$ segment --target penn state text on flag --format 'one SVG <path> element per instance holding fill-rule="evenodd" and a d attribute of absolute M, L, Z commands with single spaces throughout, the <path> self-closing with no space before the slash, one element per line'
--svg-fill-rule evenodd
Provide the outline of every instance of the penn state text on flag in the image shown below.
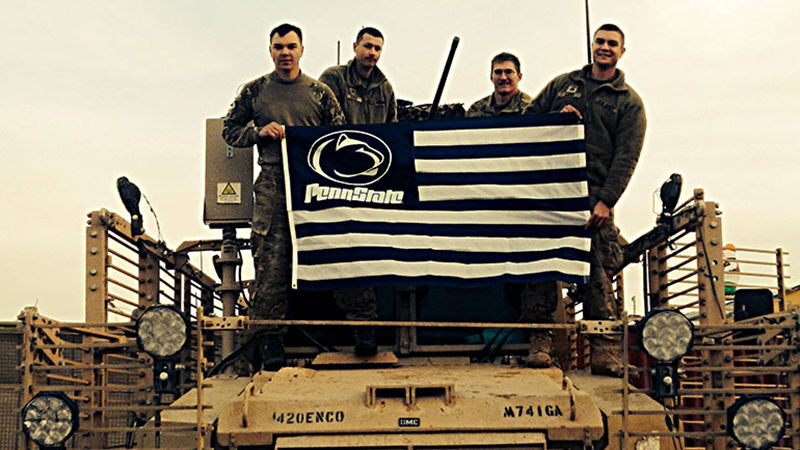
<path fill-rule="evenodd" d="M 287 127 L 283 148 L 287 198 L 293 252 L 292 286 L 301 289 L 337 289 L 392 284 L 406 285 L 437 284 L 465 286 L 486 285 L 501 282 L 534 282 L 548 280 L 583 283 L 588 280 L 590 235 L 583 227 L 589 216 L 583 127 L 571 113 L 467 120 L 329 127 Z"/>

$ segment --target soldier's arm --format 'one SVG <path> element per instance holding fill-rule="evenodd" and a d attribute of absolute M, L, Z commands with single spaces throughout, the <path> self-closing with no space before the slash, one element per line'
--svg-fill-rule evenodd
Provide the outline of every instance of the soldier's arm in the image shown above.
<path fill-rule="evenodd" d="M 641 152 L 646 128 L 646 117 L 643 105 L 637 94 L 633 93 L 631 101 L 620 114 L 618 131 L 615 137 L 615 150 L 606 179 L 603 186 L 597 193 L 598 199 L 603 201 L 608 207 L 613 207 L 617 202 L 627 186 L 632 176 Z"/>
<path fill-rule="evenodd" d="M 336 65 L 327 69 L 320 75 L 319 80 L 322 83 L 328 86 L 333 93 L 337 100 L 341 104 L 343 102 L 344 96 L 343 84 L 341 79 L 338 75 L 336 71 Z"/>
<path fill-rule="evenodd" d="M 466 113 L 466 118 L 487 117 L 491 115 L 485 111 L 485 110 L 490 102 L 492 94 L 487 97 L 481 98 L 473 103 L 468 109 Z"/>
<path fill-rule="evenodd" d="M 478 113 L 479 109 L 478 104 L 480 102 L 474 102 L 468 109 L 465 115 L 465 117 L 469 118 L 478 117 Z"/>
<path fill-rule="evenodd" d="M 346 124 L 346 120 L 340 105 L 330 88 L 326 85 L 322 84 L 322 93 L 320 101 L 320 105 L 322 114 L 322 125 L 342 125 Z"/>
<path fill-rule="evenodd" d="M 546 85 L 524 110 L 522 114 L 531 114 L 555 112 L 557 111 L 551 111 L 551 107 L 555 98 L 556 92 L 556 78 Z"/>
<path fill-rule="evenodd" d="M 387 112 L 386 122 L 388 123 L 397 122 L 397 104 L 396 97 L 391 84 L 387 80 L 386 84 L 388 89 Z"/>
<path fill-rule="evenodd" d="M 251 85 L 246 85 L 237 96 L 223 121 L 223 126 L 222 135 L 227 144 L 232 146 L 241 147 L 251 146 L 257 143 L 258 137 L 256 128 L 248 125 L 253 118 L 252 99 L 253 101 L 253 91 Z"/>

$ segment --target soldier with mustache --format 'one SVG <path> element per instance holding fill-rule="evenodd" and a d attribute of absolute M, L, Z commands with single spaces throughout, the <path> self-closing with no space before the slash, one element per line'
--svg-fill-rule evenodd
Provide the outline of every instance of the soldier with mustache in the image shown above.
<path fill-rule="evenodd" d="M 377 66 L 384 47 L 384 38 L 382 33 L 374 27 L 363 27 L 357 34 L 356 40 L 353 44 L 354 58 L 345 65 L 332 66 L 324 71 L 318 79 L 330 87 L 340 104 L 348 124 L 367 124 L 397 122 L 397 101 L 391 84 L 383 73 Z"/>
<path fill-rule="evenodd" d="M 589 199 L 591 215 L 584 227 L 593 230 L 590 254 L 590 283 L 578 287 L 577 292 L 570 295 L 583 300 L 583 317 L 588 320 L 618 320 L 622 309 L 621 299 L 617 298 L 612 289 L 613 272 L 605 267 L 615 267 L 622 256 L 621 238 L 613 220 L 613 209 L 631 179 L 641 151 L 646 127 L 646 115 L 641 97 L 626 83 L 624 73 L 615 66 L 625 52 L 625 35 L 617 25 L 606 24 L 599 27 L 593 37 L 592 49 L 593 63 L 585 66 L 581 69 L 558 76 L 545 87 L 526 109 L 525 113 L 563 112 L 575 114 L 584 121 Z M 591 369 L 594 374 L 622 376 L 621 344 L 619 338 L 600 335 L 591 339 Z M 557 303 L 549 297 L 541 297 L 537 306 L 541 313 L 550 315 L 550 322 Z"/>
<path fill-rule="evenodd" d="M 255 278 L 249 314 L 254 319 L 286 319 L 291 273 L 290 240 L 280 141 L 285 138 L 284 125 L 295 126 L 344 125 L 344 116 L 338 102 L 328 86 L 302 73 L 298 63 L 303 54 L 302 31 L 294 25 L 283 24 L 271 30 L 269 52 L 274 65 L 274 71 L 245 84 L 236 98 L 223 122 L 223 137 L 229 145 L 239 147 L 257 145 L 261 171 L 254 185 L 255 200 L 251 236 L 255 270 Z M 264 339 L 259 343 L 262 369 L 276 370 L 285 364 L 283 338 L 287 330 L 281 327 L 266 327 Z"/>
<path fill-rule="evenodd" d="M 332 66 L 321 74 L 319 80 L 330 87 L 342 107 L 347 123 L 356 124 L 388 123 L 397 121 L 397 104 L 392 85 L 377 65 L 384 47 L 384 37 L 380 31 L 372 27 L 364 27 L 359 31 L 353 44 L 354 58 L 345 65 Z M 347 320 L 377 320 L 376 296 L 373 288 L 359 288 L 333 291 L 333 295 L 338 305 L 346 313 Z M 370 356 L 377 353 L 377 344 L 374 327 L 355 327 L 355 355 L 360 356 Z"/>

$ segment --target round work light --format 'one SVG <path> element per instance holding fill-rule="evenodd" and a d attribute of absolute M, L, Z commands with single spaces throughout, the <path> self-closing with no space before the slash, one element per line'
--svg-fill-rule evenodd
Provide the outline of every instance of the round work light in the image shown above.
<path fill-rule="evenodd" d="M 172 307 L 161 305 L 148 308 L 138 319 L 136 325 L 136 336 L 140 347 L 151 356 L 158 359 L 170 358 L 180 352 L 189 343 L 189 324 L 184 315 Z"/>
<path fill-rule="evenodd" d="M 43 392 L 38 394 L 27 403 L 22 411 L 22 427 L 27 437 L 41 447 L 46 448 L 61 447 L 77 429 L 79 424 L 78 408 L 76 403 L 62 392 Z"/>
<path fill-rule="evenodd" d="M 658 361 L 667 363 L 676 361 L 683 357 L 690 349 L 692 344 L 694 328 L 691 322 L 679 311 L 667 309 L 650 311 L 640 325 L 640 334 L 641 346 L 650 357 Z"/>
<path fill-rule="evenodd" d="M 764 397 L 742 397 L 728 409 L 728 432 L 739 444 L 749 449 L 760 450 L 770 448 L 776 445 L 784 434 L 786 414 L 780 406 L 771 399 Z"/>

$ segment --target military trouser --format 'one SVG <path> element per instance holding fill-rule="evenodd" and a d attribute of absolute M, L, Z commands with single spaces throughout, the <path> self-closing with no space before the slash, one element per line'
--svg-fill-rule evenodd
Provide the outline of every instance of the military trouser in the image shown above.
<path fill-rule="evenodd" d="M 255 278 L 249 314 L 252 319 L 264 319 L 281 320 L 287 317 L 291 270 L 291 246 L 282 167 L 275 165 L 264 165 L 254 186 L 255 200 L 251 239 L 255 268 Z M 370 288 L 335 290 L 333 294 L 339 308 L 346 312 L 347 320 L 373 320 L 377 318 L 376 300 L 374 290 Z M 286 327 L 268 326 L 262 329 L 269 334 L 285 334 Z"/>
<path fill-rule="evenodd" d="M 574 299 L 583 301 L 583 317 L 587 320 L 618 320 L 622 310 L 621 300 L 614 293 L 612 283 L 615 273 L 608 268 L 620 266 L 623 257 L 622 246 L 625 243 L 619 235 L 619 229 L 613 224 L 613 210 L 609 221 L 604 225 L 596 230 L 592 237 L 591 243 L 590 268 L 590 279 L 588 284 L 579 286 Z M 593 374 L 616 376 L 621 376 L 623 367 L 622 354 L 622 344 L 620 335 L 590 336 L 591 352 L 591 369 Z"/>
<path fill-rule="evenodd" d="M 621 264 L 623 257 L 622 246 L 624 242 L 620 236 L 619 229 L 614 225 L 612 209 L 610 218 L 605 225 L 595 230 L 591 240 L 590 261 L 590 279 L 588 284 L 578 286 L 575 298 L 583 301 L 583 318 L 589 320 L 614 320 L 619 319 L 622 309 L 621 299 L 617 298 L 613 290 L 612 282 L 615 274 L 610 268 L 617 267 Z"/>
<path fill-rule="evenodd" d="M 255 199 L 251 239 L 255 270 L 255 277 L 249 314 L 250 318 L 279 320 L 286 319 L 291 271 L 290 249 L 291 245 L 282 168 L 277 165 L 264 165 L 254 185 Z M 286 332 L 285 327 L 268 326 L 263 329 L 270 334 L 282 334 Z"/>
<path fill-rule="evenodd" d="M 590 278 L 588 284 L 578 286 L 574 299 L 583 301 L 584 318 L 588 320 L 615 320 L 619 318 L 621 310 L 621 303 L 614 293 L 612 283 L 614 272 L 607 268 L 619 266 L 623 258 L 622 246 L 623 242 L 619 234 L 619 229 L 613 224 L 613 210 L 610 219 L 605 225 L 595 230 L 591 238 L 590 261 Z M 520 321 L 527 322 L 552 323 L 559 296 L 557 290 L 557 283 L 553 282 L 527 283 L 521 295 L 521 310 Z"/>
<path fill-rule="evenodd" d="M 336 290 L 332 293 L 338 307 L 345 312 L 346 320 L 374 320 L 378 317 L 377 313 L 376 296 L 373 288 L 357 288 L 353 289 Z"/>
<path fill-rule="evenodd" d="M 521 302 L 520 307 L 520 322 L 543 323 L 554 323 L 554 314 L 560 296 L 558 290 L 558 283 L 554 281 L 546 281 L 538 283 L 526 283 L 520 297 Z"/>

